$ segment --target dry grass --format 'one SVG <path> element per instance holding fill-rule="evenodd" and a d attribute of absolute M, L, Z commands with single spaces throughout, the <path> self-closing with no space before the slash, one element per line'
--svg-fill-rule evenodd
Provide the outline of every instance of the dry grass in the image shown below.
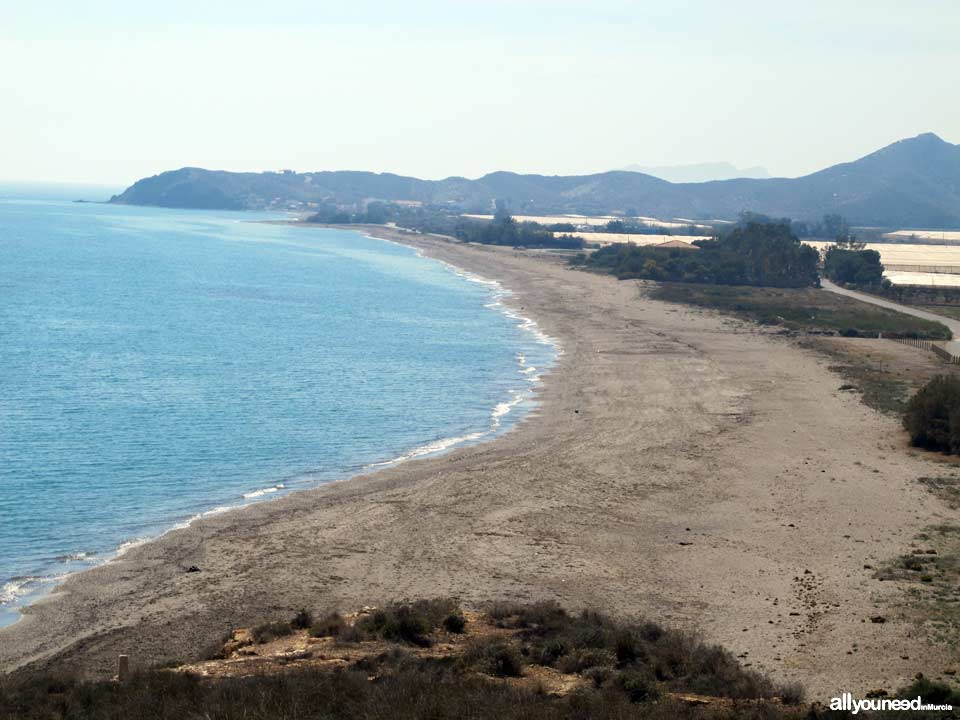
<path fill-rule="evenodd" d="M 329 614 L 319 622 L 340 629 L 334 636 L 319 637 L 290 623 L 282 632 L 277 621 L 235 631 L 220 653 L 221 659 L 140 673 L 126 683 L 87 683 L 71 678 L 34 677 L 0 681 L 0 720 L 65 720 L 69 718 L 140 718 L 158 720 L 202 718 L 260 720 L 280 717 L 291 720 L 330 718 L 492 718 L 537 720 L 551 718 L 778 718 L 803 716 L 802 694 L 795 686 L 776 688 L 766 677 L 742 667 L 732 655 L 719 647 L 705 645 L 691 635 L 649 623 L 620 623 L 598 613 L 569 614 L 552 602 L 532 605 L 498 603 L 485 612 L 462 611 L 450 600 L 398 604 L 351 614 Z M 464 618 L 463 632 L 450 632 L 443 626 L 453 614 Z M 306 624 L 302 613 L 294 624 Z M 404 632 L 405 622 L 414 632 Z"/>
<path fill-rule="evenodd" d="M 950 337 L 950 331 L 940 323 L 917 318 L 826 291 L 809 288 L 775 288 L 675 283 L 660 283 L 650 291 L 650 296 L 656 299 L 711 308 L 765 325 L 779 326 L 796 333 L 839 334 L 849 337 L 876 337 L 881 332 L 887 336 L 897 336 L 944 339 Z"/>
<path fill-rule="evenodd" d="M 902 586 L 904 599 L 898 610 L 926 632 L 933 642 L 948 647 L 955 658 L 960 650 L 960 525 L 944 524 L 930 527 L 914 537 L 908 552 L 888 562 L 875 573 L 878 579 L 895 582 Z M 940 680 L 955 683 L 960 666 L 944 668 L 945 674 Z M 956 478 L 940 478 L 937 485 L 949 480 L 956 484 Z"/>

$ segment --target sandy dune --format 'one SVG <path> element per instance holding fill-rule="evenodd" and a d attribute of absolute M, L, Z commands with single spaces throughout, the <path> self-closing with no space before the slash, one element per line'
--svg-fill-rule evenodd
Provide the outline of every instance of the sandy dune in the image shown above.
<path fill-rule="evenodd" d="M 121 560 L 74 577 L 19 624 L 0 632 L 0 667 L 7 669 L 58 653 L 53 663 L 107 673 L 118 652 L 128 652 L 136 665 L 188 656 L 229 629 L 274 617 L 288 618 L 295 608 L 353 607 L 403 598 L 454 594 L 469 605 L 495 598 L 554 598 L 571 607 L 593 606 L 700 629 L 759 669 L 806 683 L 813 701 L 833 691 L 896 687 L 919 670 L 936 676 L 946 661 L 925 639 L 926 631 L 900 620 L 894 607 L 902 592 L 895 583 L 875 581 L 864 565 L 901 554 L 917 531 L 948 516 L 944 506 L 914 481 L 937 471 L 934 462 L 906 449 L 897 423 L 861 405 L 817 357 L 780 338 L 710 314 L 646 300 L 638 284 L 571 270 L 542 255 L 414 238 L 427 253 L 502 282 L 516 292 L 511 302 L 563 343 L 564 355 L 542 390 L 540 411 L 512 432 L 487 443 L 207 519 L 130 552 Z M 880 612 L 888 618 L 882 625 L 867 620 Z"/>

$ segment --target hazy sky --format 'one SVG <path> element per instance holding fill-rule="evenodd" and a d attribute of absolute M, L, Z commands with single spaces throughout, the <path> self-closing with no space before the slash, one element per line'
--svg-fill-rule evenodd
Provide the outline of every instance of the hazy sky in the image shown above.
<path fill-rule="evenodd" d="M 403 2 L 274 0 L 270 2 L 0 0 L 0 179 L 130 183 L 136 178 L 187 165 L 233 170 L 296 169 L 364 169 L 438 178 L 456 174 L 474 177 L 496 169 L 557 174 L 596 172 L 633 163 L 656 165 L 727 159 L 740 167 L 762 164 L 775 174 L 798 175 L 862 155 L 897 139 L 931 130 L 950 142 L 960 142 L 960 4 L 954 0 L 786 2 L 744 0 L 570 1 Z"/>

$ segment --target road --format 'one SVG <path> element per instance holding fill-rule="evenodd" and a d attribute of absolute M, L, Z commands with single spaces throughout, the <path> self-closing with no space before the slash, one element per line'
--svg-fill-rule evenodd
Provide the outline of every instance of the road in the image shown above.
<path fill-rule="evenodd" d="M 830 292 L 850 297 L 860 301 L 872 304 L 923 319 L 939 322 L 948 327 L 952 332 L 954 340 L 943 344 L 953 354 L 960 355 L 960 320 L 929 312 L 883 299 L 872 295 L 840 287 L 826 279 L 821 279 L 822 288 Z"/>

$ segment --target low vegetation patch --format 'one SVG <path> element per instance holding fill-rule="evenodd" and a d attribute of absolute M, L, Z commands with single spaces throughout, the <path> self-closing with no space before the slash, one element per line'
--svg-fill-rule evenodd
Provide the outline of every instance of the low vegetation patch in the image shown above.
<path fill-rule="evenodd" d="M 305 609 L 301 609 L 290 622 L 291 627 L 296 630 L 309 629 L 313 624 L 313 618 L 312 613 Z"/>
<path fill-rule="evenodd" d="M 876 573 L 877 579 L 902 583 L 907 597 L 900 610 L 920 628 L 924 628 L 931 640 L 950 647 L 955 653 L 960 647 L 960 525 L 942 524 L 927 528 L 915 537 L 908 552 L 884 564 Z M 952 668 L 950 672 L 956 672 L 959 668 Z"/>
<path fill-rule="evenodd" d="M 910 399 L 906 406 L 903 416 L 903 425 L 910 436 L 911 443 L 916 446 L 955 454 L 960 453 L 960 378 L 953 375 L 940 375 L 933 378 Z"/>
<path fill-rule="evenodd" d="M 829 369 L 839 374 L 844 381 L 836 388 L 841 392 L 855 392 L 859 394 L 863 403 L 869 407 L 899 418 L 902 414 L 913 388 L 913 383 L 917 374 L 912 367 L 904 367 L 887 359 L 884 355 L 835 337 L 805 337 L 799 341 L 800 346 L 817 352 L 830 359 Z"/>
<path fill-rule="evenodd" d="M 601 687 L 619 687 L 633 697 L 654 698 L 662 692 L 685 692 L 740 700 L 779 697 L 778 688 L 762 675 L 742 667 L 732 655 L 718 646 L 705 645 L 694 636 L 648 622 L 622 624 L 598 612 L 583 612 L 572 616 L 557 604 L 548 602 L 529 605 L 497 603 L 488 610 L 488 615 L 496 627 L 516 630 L 517 649 L 526 664 L 555 668 L 562 673 L 584 675 L 589 672 L 592 683 Z"/>
<path fill-rule="evenodd" d="M 268 623 L 232 636 L 249 635 L 255 644 L 225 647 L 222 660 L 140 672 L 126 682 L 86 682 L 73 678 L 40 676 L 0 679 L 0 720 L 64 720 L 71 718 L 170 720 L 364 719 L 452 718 L 548 720 L 554 718 L 757 719 L 819 717 L 813 709 L 799 706 L 803 694 L 794 686 L 779 687 L 762 675 L 742 667 L 729 652 L 681 632 L 646 622 L 621 623 L 597 612 L 570 614 L 554 603 L 528 605 L 494 604 L 487 613 L 464 612 L 451 600 L 398 604 L 354 615 L 328 614 L 317 619 L 303 611 L 287 623 Z M 358 628 L 352 645 L 341 644 L 338 638 L 348 628 Z M 447 627 L 455 616 L 465 621 L 451 630 Z"/>
<path fill-rule="evenodd" d="M 901 691 L 901 697 L 911 698 L 922 697 L 925 703 L 941 705 L 948 704 L 956 708 L 960 707 L 960 691 L 944 683 L 930 680 L 924 677 L 919 677 L 909 686 Z"/>
<path fill-rule="evenodd" d="M 951 509 L 960 509 L 960 477 L 954 476 L 942 476 L 940 477 L 924 477 L 919 479 L 919 482 L 925 486 L 934 494 L 946 502 Z"/>
<path fill-rule="evenodd" d="M 650 296 L 656 299 L 714 309 L 765 325 L 780 326 L 793 332 L 831 334 L 849 337 L 876 337 L 881 333 L 886 336 L 931 339 L 950 339 L 951 333 L 947 327 L 939 323 L 906 315 L 817 289 L 767 288 L 664 283 L 654 289 Z"/>
<path fill-rule="evenodd" d="M 424 647 L 431 645 L 432 641 L 429 635 L 438 627 L 445 623 L 451 615 L 458 614 L 459 609 L 456 603 L 450 600 L 422 600 L 408 604 L 393 604 L 362 617 L 356 622 L 356 627 L 363 635 L 388 640 L 401 641 Z"/>
<path fill-rule="evenodd" d="M 294 628 L 290 622 L 281 622 L 270 622 L 254 627 L 251 632 L 251 636 L 254 642 L 260 644 L 266 643 L 281 637 L 289 636 L 294 632 Z"/>
<path fill-rule="evenodd" d="M 0 684 L 0 717 L 4 720 L 42 720 L 66 718 L 114 720 L 133 718 L 140 720 L 322 720 L 409 720 L 420 718 L 435 720 L 487 719 L 492 720 L 620 720 L 645 717 L 651 720 L 715 719 L 732 720 L 767 720 L 789 716 L 774 706 L 745 704 L 699 707 L 676 699 L 650 704 L 644 679 L 621 674 L 616 688 L 574 693 L 560 698 L 480 676 L 469 676 L 427 665 L 389 669 L 372 682 L 362 668 L 331 672 L 307 669 L 293 670 L 281 675 L 234 678 L 213 683 L 185 674 L 153 671 L 139 674 L 123 685 L 106 682 L 90 683 L 58 678 L 38 678 L 28 683 Z"/>
<path fill-rule="evenodd" d="M 346 635 L 349 626 L 339 612 L 333 612 L 313 622 L 309 628 L 309 635 L 316 638 L 329 637 L 340 637 Z"/>
<path fill-rule="evenodd" d="M 468 666 L 488 675 L 499 677 L 521 677 L 524 662 L 519 651 L 514 643 L 500 638 L 490 637 L 474 641 L 468 646 L 463 656 L 463 660 Z"/>

